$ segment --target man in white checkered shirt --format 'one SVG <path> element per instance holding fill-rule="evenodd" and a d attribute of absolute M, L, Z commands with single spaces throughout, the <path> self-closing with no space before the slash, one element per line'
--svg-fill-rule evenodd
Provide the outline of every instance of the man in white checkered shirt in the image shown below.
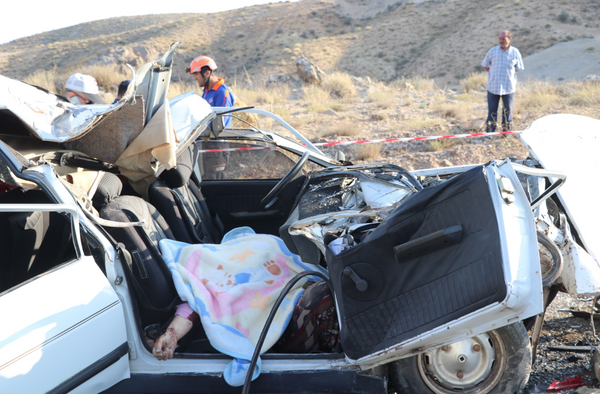
<path fill-rule="evenodd" d="M 510 131 L 512 127 L 514 95 L 516 91 L 516 72 L 524 69 L 523 61 L 519 50 L 510 45 L 512 37 L 510 31 L 503 31 L 499 36 L 499 45 L 494 47 L 488 51 L 481 65 L 485 70 L 489 72 L 487 85 L 488 115 L 486 122 L 486 132 L 495 132 L 497 120 L 499 103 L 501 98 L 503 103 L 502 119 L 503 131 Z"/>

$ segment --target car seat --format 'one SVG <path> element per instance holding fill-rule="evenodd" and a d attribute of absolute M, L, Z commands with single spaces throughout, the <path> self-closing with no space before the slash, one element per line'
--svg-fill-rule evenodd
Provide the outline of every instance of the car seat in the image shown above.
<path fill-rule="evenodd" d="M 158 243 L 160 239 L 175 239 L 167 223 L 157 210 L 150 204 L 139 197 L 119 194 L 122 189 L 121 181 L 113 174 L 106 173 L 99 184 L 98 189 L 92 200 L 95 207 L 99 210 L 101 218 L 118 222 L 139 222 L 143 224 L 127 227 L 111 227 L 105 226 L 106 231 L 118 242 L 124 246 L 121 250 L 126 263 L 124 267 L 128 282 L 131 283 L 137 300 L 142 327 L 157 323 L 161 323 L 173 316 L 175 304 L 181 303 L 174 286 L 170 271 L 159 252 Z"/>
<path fill-rule="evenodd" d="M 0 212 L 0 245 L 3 251 L 3 257 L 0 266 L 0 292 L 15 286 L 76 257 L 71 230 L 71 223 L 66 216 L 56 212 L 34 211 L 30 212 Z M 20 204 L 53 203 L 42 190 L 27 191 L 17 188 L 0 194 L 0 204 L 22 203 Z"/>
<path fill-rule="evenodd" d="M 150 203 L 155 206 L 170 226 L 176 240 L 188 243 L 220 243 L 224 230 L 223 224 L 216 214 L 211 213 L 197 184 L 191 179 L 194 173 L 194 167 L 198 159 L 199 154 L 197 144 L 193 144 L 179 154 L 176 167 L 162 172 L 157 180 L 149 186 L 148 193 Z"/>
<path fill-rule="evenodd" d="M 102 218 L 122 222 L 131 222 L 144 221 L 143 226 L 120 228 L 106 227 L 107 232 L 118 242 L 124 245 L 123 253 L 128 267 L 124 267 L 128 275 L 128 282 L 132 283 L 142 327 L 153 331 L 155 327 L 165 327 L 173 316 L 176 305 L 182 302 L 177 295 L 170 272 L 159 252 L 158 243 L 160 239 L 176 239 L 165 220 L 153 206 L 137 196 L 121 195 L 122 186 L 118 177 L 107 172 L 100 182 L 93 198 L 94 207 L 99 210 Z M 211 346 L 201 325 L 196 323 L 193 330 L 179 341 L 178 352 L 186 348 L 187 353 L 216 353 L 217 351 Z"/>

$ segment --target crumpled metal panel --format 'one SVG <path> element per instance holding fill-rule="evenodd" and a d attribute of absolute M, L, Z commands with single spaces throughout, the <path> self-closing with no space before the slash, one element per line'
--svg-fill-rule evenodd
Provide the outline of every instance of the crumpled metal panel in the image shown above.
<path fill-rule="evenodd" d="M 293 235 L 302 235 L 309 239 L 325 254 L 324 237 L 329 231 L 338 234 L 350 232 L 368 223 L 381 221 L 386 217 L 409 196 L 417 191 L 411 186 L 401 182 L 379 180 L 364 173 L 362 177 L 334 177 L 309 186 L 309 190 L 304 194 L 298 205 L 300 219 L 291 225 L 288 232 Z"/>
<path fill-rule="evenodd" d="M 600 120 L 578 115 L 566 114 L 557 114 L 544 117 L 533 122 L 529 128 L 520 134 L 521 139 L 529 149 L 531 156 L 540 162 L 545 169 L 560 171 L 567 176 L 565 184 L 558 190 L 557 195 L 582 242 L 587 252 L 598 262 L 600 258 L 600 245 L 597 241 L 600 236 L 600 212 L 594 201 L 594 194 L 590 192 L 590 180 L 595 181 L 600 173 L 600 162 L 597 157 L 600 149 Z"/>
<path fill-rule="evenodd" d="M 144 101 L 142 97 L 138 96 L 133 104 L 126 107 L 103 120 L 99 125 L 82 137 L 66 142 L 65 147 L 69 149 L 82 152 L 89 156 L 94 157 L 103 161 L 114 164 L 122 153 L 141 132 L 144 126 Z"/>
<path fill-rule="evenodd" d="M 28 127 L 31 134 L 41 140 L 61 143 L 80 137 L 90 130 L 104 117 L 127 104 L 126 100 L 118 104 L 86 105 L 77 106 L 64 101 L 53 93 L 46 92 L 23 82 L 2 76 L 0 76 L 0 110 L 6 110 L 11 112 L 17 117 Z"/>

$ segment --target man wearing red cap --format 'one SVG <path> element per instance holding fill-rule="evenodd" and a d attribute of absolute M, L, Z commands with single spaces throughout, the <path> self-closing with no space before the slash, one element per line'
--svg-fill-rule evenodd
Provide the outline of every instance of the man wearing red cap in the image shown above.
<path fill-rule="evenodd" d="M 235 99 L 231 89 L 224 84 L 222 79 L 216 77 L 213 73 L 217 68 L 215 61 L 211 58 L 206 56 L 199 56 L 192 61 L 189 68 L 189 72 L 193 75 L 194 79 L 198 82 L 199 86 L 205 88 L 202 96 L 212 107 L 233 107 Z M 225 128 L 229 128 L 231 123 L 231 116 L 223 116 L 223 123 Z"/>

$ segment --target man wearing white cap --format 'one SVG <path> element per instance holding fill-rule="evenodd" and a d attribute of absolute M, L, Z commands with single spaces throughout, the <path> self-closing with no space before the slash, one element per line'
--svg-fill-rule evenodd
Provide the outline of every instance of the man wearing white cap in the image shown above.
<path fill-rule="evenodd" d="M 77 105 L 86 104 L 105 104 L 105 101 L 99 96 L 98 82 L 91 76 L 77 73 L 70 76 L 66 82 L 65 87 L 70 102 Z"/>

